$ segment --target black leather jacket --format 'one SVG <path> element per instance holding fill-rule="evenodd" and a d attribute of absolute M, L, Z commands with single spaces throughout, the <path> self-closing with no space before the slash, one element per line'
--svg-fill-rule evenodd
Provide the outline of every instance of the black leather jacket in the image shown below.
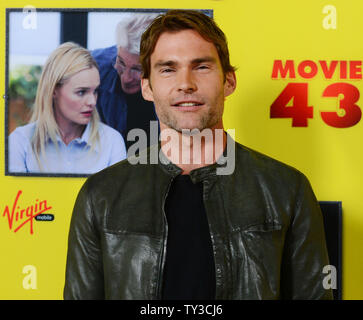
<path fill-rule="evenodd" d="M 326 247 L 321 211 L 307 179 L 299 171 L 236 143 L 235 156 L 235 169 L 232 175 L 216 175 L 217 164 L 193 170 L 190 175 L 193 182 L 203 181 L 203 198 L 208 220 L 213 248 L 216 274 L 216 299 L 332 299 L 332 291 L 323 289 L 323 267 L 329 264 Z M 70 227 L 64 299 L 160 299 L 168 229 L 164 212 L 164 205 L 172 179 L 181 173 L 181 169 L 171 163 L 145 164 L 133 165 L 125 160 L 88 178 L 78 196 L 74 209 Z"/>

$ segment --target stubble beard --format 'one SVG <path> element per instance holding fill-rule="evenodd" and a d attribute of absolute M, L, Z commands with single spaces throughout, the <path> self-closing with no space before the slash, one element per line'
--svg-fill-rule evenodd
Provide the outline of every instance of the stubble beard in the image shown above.
<path fill-rule="evenodd" d="M 197 129 L 201 132 L 203 130 L 207 128 L 213 128 L 222 118 L 224 108 L 223 103 L 224 101 L 222 97 L 217 105 L 221 105 L 223 106 L 218 106 L 212 109 L 210 108 L 205 112 L 200 115 L 199 119 L 189 119 L 190 124 L 185 121 L 179 119 L 184 115 L 176 115 L 171 112 L 166 111 L 171 107 L 168 106 L 160 108 L 158 114 L 159 121 L 165 125 L 169 128 L 176 130 L 178 132 L 183 133 L 182 130 L 190 130 Z M 186 116 L 188 116 L 188 112 L 185 112 Z"/>
<path fill-rule="evenodd" d="M 171 114 L 166 112 L 162 112 L 159 116 L 159 120 L 168 127 L 182 133 L 183 130 L 190 130 L 197 129 L 201 131 L 207 128 L 213 128 L 220 120 L 222 115 L 221 112 L 215 113 L 217 112 L 212 112 L 209 109 L 208 112 L 202 115 L 199 119 L 195 120 L 193 119 L 189 120 L 190 124 L 186 121 L 181 121 L 175 116 Z M 181 124 L 180 122 L 185 122 Z"/>

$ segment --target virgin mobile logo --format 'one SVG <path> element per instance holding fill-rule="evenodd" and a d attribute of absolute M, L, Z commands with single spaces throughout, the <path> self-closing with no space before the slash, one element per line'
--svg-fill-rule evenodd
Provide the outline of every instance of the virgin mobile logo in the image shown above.
<path fill-rule="evenodd" d="M 15 233 L 25 226 L 29 225 L 30 229 L 30 234 L 34 234 L 33 227 L 34 219 L 40 215 L 48 210 L 53 208 L 47 204 L 47 200 L 40 201 L 37 199 L 34 204 L 26 207 L 21 207 L 19 199 L 23 191 L 19 190 L 16 196 L 10 212 L 10 206 L 6 205 L 4 210 L 3 217 L 7 217 L 8 221 L 9 229 L 14 231 Z"/>

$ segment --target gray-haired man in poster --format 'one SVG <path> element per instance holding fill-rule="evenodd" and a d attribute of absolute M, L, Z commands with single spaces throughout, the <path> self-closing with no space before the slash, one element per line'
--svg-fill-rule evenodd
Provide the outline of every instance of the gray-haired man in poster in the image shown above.
<path fill-rule="evenodd" d="M 134 141 L 127 141 L 127 135 L 129 131 L 135 128 L 142 129 L 146 134 L 150 144 L 149 131 L 150 121 L 157 120 L 153 103 L 143 99 L 140 86 L 141 66 L 139 61 L 140 39 L 142 34 L 157 14 L 152 13 L 148 14 L 136 12 L 127 14 L 117 25 L 115 35 L 116 41 L 116 45 L 106 48 L 93 50 L 92 54 L 99 67 L 100 73 L 100 84 L 97 104 L 97 108 L 102 121 L 120 132 L 125 140 L 127 149 Z"/>

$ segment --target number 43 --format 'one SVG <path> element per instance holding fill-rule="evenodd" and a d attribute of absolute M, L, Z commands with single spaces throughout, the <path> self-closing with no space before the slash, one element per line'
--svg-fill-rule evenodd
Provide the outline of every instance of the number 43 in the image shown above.
<path fill-rule="evenodd" d="M 292 127 L 307 127 L 309 118 L 313 119 L 313 107 L 308 105 L 308 83 L 289 83 L 273 103 L 270 109 L 270 118 L 292 118 Z M 345 128 L 353 126 L 360 121 L 362 113 L 358 105 L 354 104 L 359 100 L 360 95 L 359 90 L 353 85 L 346 83 L 335 83 L 326 87 L 322 95 L 324 97 L 338 97 L 343 94 L 344 98 L 339 100 L 339 108 L 342 112 L 338 113 L 334 111 L 324 112 L 320 112 L 321 117 L 327 125 L 338 128 Z M 288 104 L 293 98 L 292 105 L 288 107 Z"/>

